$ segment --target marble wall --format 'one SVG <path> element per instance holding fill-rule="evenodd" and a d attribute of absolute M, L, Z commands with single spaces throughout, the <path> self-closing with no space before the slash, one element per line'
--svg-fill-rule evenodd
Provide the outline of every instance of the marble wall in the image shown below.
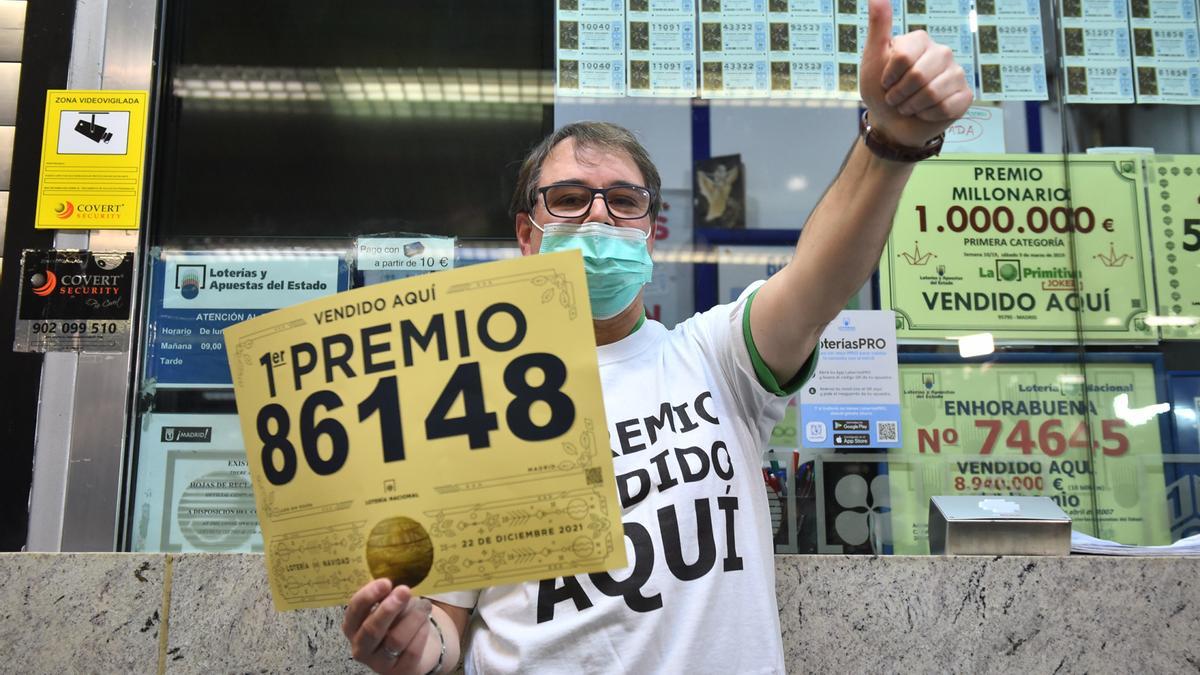
<path fill-rule="evenodd" d="M 789 672 L 1035 672 L 1200 672 L 1200 558 L 908 557 L 778 556 L 776 562 L 780 620 Z M 27 673 L 360 673 L 340 634 L 340 608 L 279 613 L 273 610 L 260 555 L 0 554 L 0 671 Z"/>

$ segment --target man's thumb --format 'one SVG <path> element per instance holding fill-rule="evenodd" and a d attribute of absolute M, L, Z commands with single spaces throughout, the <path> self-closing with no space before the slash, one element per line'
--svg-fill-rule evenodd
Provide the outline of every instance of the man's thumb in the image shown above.
<path fill-rule="evenodd" d="M 869 17 L 867 41 L 864 50 L 864 56 L 881 56 L 889 45 L 892 35 L 892 8 L 890 0 L 868 0 L 869 4 L 868 9 Z"/>

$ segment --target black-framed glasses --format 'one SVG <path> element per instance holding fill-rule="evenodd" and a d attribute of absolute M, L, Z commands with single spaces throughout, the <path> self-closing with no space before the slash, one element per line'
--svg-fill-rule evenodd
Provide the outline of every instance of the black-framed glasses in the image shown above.
<path fill-rule="evenodd" d="M 576 218 L 585 215 L 590 209 L 597 193 L 602 195 L 608 212 L 614 219 L 632 220 L 644 217 L 649 213 L 652 202 L 652 194 L 647 188 L 631 185 L 619 185 L 606 188 L 595 188 L 585 185 L 564 183 L 538 188 L 537 193 L 541 195 L 547 209 L 551 215 L 562 218 Z"/>

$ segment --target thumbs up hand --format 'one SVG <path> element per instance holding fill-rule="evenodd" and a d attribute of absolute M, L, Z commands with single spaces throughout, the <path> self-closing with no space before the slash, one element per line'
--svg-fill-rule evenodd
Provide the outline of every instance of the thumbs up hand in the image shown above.
<path fill-rule="evenodd" d="M 880 134 L 898 144 L 911 147 L 920 147 L 941 133 L 966 112 L 973 98 L 963 68 L 955 63 L 951 48 L 935 43 L 923 30 L 892 38 L 892 8 L 889 0 L 869 0 L 869 28 L 860 68 L 860 94 L 867 108 L 871 125 Z"/>

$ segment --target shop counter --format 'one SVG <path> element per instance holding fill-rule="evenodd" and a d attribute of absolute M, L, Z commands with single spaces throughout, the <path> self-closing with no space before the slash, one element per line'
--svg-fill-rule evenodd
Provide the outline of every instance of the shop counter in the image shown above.
<path fill-rule="evenodd" d="M 776 556 L 777 595 L 788 672 L 1192 672 L 1200 668 L 1200 558 L 1020 557 L 934 557 Z M 8 672 L 176 672 L 366 672 L 351 660 L 341 631 L 341 608 L 277 613 L 271 605 L 262 556 L 250 554 L 0 554 L 0 668 Z"/>

